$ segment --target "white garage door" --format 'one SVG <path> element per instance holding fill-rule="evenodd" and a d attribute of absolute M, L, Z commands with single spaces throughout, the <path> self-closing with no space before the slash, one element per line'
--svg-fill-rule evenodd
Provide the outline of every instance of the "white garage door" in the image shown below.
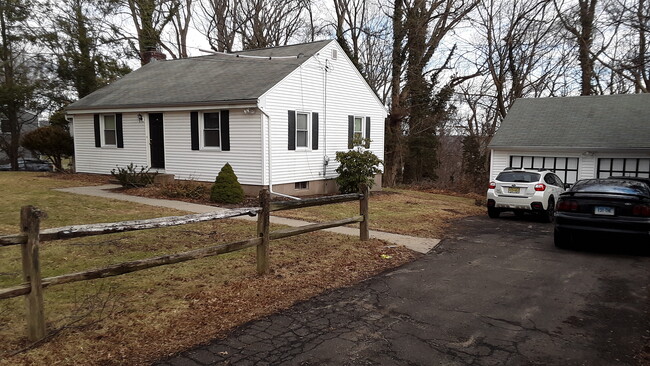
<path fill-rule="evenodd" d="M 605 178 L 611 176 L 626 176 L 650 178 L 650 158 L 598 158 L 597 178 Z"/>
<path fill-rule="evenodd" d="M 574 157 L 555 157 L 533 156 L 526 156 L 514 155 L 510 157 L 510 168 L 537 169 L 547 169 L 554 172 L 566 183 L 576 183 L 578 176 L 578 167 L 579 159 Z"/>

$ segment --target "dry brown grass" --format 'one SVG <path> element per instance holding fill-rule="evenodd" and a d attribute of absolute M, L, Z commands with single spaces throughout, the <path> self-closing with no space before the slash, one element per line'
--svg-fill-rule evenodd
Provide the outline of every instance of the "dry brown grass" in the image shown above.
<path fill-rule="evenodd" d="M 223 335 L 236 326 L 274 312 L 333 288 L 347 286 L 412 260 L 416 256 L 411 251 L 376 240 L 363 242 L 351 237 L 321 232 L 271 242 L 271 275 L 256 276 L 254 249 L 139 272 L 111 278 L 56 286 L 45 290 L 45 305 L 48 330 L 56 333 L 37 347 L 14 354 L 29 345 L 25 337 L 24 303 L 22 298 L 0 301 L 0 365 L 135 365 L 147 363 Z M 239 220 L 225 220 L 215 222 L 152 230 L 44 243 L 41 249 L 41 263 L 44 276 L 53 276 L 121 262 L 183 251 L 255 236 L 255 223 Z M 14 232 L 18 219 L 13 214 L 24 203 L 45 204 L 50 217 L 44 223 L 45 228 L 70 223 L 107 222 L 122 218 L 127 219 L 177 214 L 173 211 L 142 206 L 143 213 L 137 214 L 138 206 L 129 203 L 85 197 L 50 191 L 49 187 L 67 186 L 76 183 L 55 180 L 31 173 L 9 173 L 0 176 L 4 187 L 15 187 L 0 211 L 0 217 L 7 221 L 0 228 L 0 233 Z M 19 247 L 0 248 L 0 288 L 21 283 Z"/>
<path fill-rule="evenodd" d="M 462 195 L 452 196 L 452 195 L 400 189 L 384 189 L 383 191 L 372 193 L 370 200 L 370 229 L 421 237 L 444 238 L 447 229 L 454 220 L 464 217 L 482 214 L 486 211 L 484 207 L 477 205 L 476 198 L 472 196 Z M 358 212 L 358 203 L 354 202 L 320 207 L 313 207 L 288 211 L 282 211 L 274 212 L 274 215 L 317 222 L 348 217 Z"/>

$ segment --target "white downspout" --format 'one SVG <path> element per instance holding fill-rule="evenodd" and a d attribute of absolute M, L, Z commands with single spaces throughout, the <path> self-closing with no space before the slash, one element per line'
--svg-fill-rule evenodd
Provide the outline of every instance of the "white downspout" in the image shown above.
<path fill-rule="evenodd" d="M 261 112 L 261 113 L 267 117 L 267 142 L 268 148 L 267 146 L 268 166 L 268 182 L 269 192 L 272 194 L 292 199 L 296 200 L 300 200 L 300 198 L 280 193 L 274 192 L 272 186 L 272 165 L 271 142 L 271 118 L 269 114 L 265 112 L 263 108 L 258 103 L 257 107 Z"/>

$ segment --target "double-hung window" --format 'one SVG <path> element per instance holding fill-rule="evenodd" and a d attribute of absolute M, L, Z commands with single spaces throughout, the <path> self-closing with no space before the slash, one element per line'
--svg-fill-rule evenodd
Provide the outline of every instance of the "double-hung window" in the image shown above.
<path fill-rule="evenodd" d="M 221 145 L 220 136 L 221 138 L 220 129 L 220 112 L 207 112 L 203 114 L 203 147 L 220 147 Z"/>
<path fill-rule="evenodd" d="M 296 113 L 296 146 L 305 148 L 309 147 L 309 132 L 308 113 Z"/>
<path fill-rule="evenodd" d="M 359 140 L 365 137 L 364 135 L 363 122 L 363 117 L 354 117 L 354 133 L 353 133 L 355 140 Z"/>
<path fill-rule="evenodd" d="M 117 132 L 115 115 L 103 115 L 103 134 L 104 142 L 103 140 L 105 146 L 117 146 Z"/>

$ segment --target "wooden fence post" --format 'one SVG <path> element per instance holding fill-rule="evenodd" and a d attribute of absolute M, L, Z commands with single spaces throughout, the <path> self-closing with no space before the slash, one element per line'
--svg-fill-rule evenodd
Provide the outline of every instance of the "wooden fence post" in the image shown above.
<path fill-rule="evenodd" d="M 21 231 L 27 235 L 27 242 L 21 245 L 22 256 L 23 276 L 24 281 L 30 283 L 31 289 L 29 294 L 25 295 L 26 303 L 27 323 L 28 339 L 31 341 L 38 341 L 45 337 L 46 334 L 44 312 L 43 291 L 42 287 L 39 257 L 39 241 L 40 219 L 46 215 L 41 211 L 32 206 L 25 206 L 21 208 Z"/>
<path fill-rule="evenodd" d="M 360 225 L 360 240 L 365 241 L 369 240 L 369 189 L 367 185 L 364 184 L 360 186 L 361 193 L 363 196 L 360 202 L 360 213 L 364 218 Z"/>
<path fill-rule="evenodd" d="M 270 229 L 270 192 L 266 189 L 261 189 L 259 196 L 261 211 L 258 212 L 258 221 L 257 226 L 258 236 L 262 238 L 262 242 L 257 247 L 257 273 L 260 275 L 269 273 L 269 251 L 270 235 L 269 237 Z"/>

